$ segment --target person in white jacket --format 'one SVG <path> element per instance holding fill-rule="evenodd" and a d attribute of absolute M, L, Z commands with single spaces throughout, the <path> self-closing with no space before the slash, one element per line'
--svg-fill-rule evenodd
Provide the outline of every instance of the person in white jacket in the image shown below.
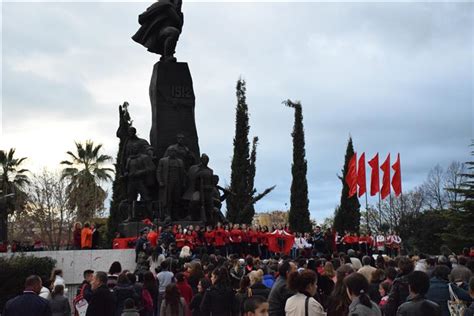
<path fill-rule="evenodd" d="M 51 276 L 52 288 L 53 288 L 57 285 L 63 285 L 64 289 L 64 296 L 67 296 L 68 290 L 66 287 L 66 285 L 65 281 L 63 277 L 63 271 L 60 269 L 54 269 Z"/>
<path fill-rule="evenodd" d="M 311 270 L 306 269 L 300 272 L 294 272 L 289 275 L 288 280 L 288 285 L 290 289 L 297 292 L 286 301 L 285 310 L 286 316 L 325 316 L 326 314 L 321 304 L 312 297 L 316 294 L 317 286 L 317 276 L 315 272 Z"/>

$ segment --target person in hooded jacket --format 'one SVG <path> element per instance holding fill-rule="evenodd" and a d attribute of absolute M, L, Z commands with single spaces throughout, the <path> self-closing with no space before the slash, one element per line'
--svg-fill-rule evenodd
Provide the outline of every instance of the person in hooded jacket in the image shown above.
<path fill-rule="evenodd" d="M 224 267 L 217 267 L 211 274 L 211 280 L 212 286 L 206 290 L 200 306 L 201 314 L 204 316 L 216 315 L 223 316 L 233 316 L 237 315 L 234 293 L 229 283 L 229 278 L 227 269 Z"/>
<path fill-rule="evenodd" d="M 468 303 L 468 305 L 473 301 L 467 292 L 453 283 L 450 283 L 449 280 L 450 269 L 445 265 L 437 265 L 434 270 L 432 277 L 430 280 L 430 286 L 428 291 L 426 295 L 426 298 L 438 304 L 441 308 L 441 315 L 446 316 L 450 315 L 447 302 L 451 299 L 449 287 L 451 286 L 452 289 L 459 299 Z"/>
<path fill-rule="evenodd" d="M 115 314 L 116 316 L 120 316 L 123 312 L 124 306 L 126 299 L 130 298 L 137 302 L 136 293 L 133 286 L 130 282 L 126 274 L 127 273 L 121 273 L 118 278 L 116 286 L 112 289 L 115 296 L 116 303 Z"/>
<path fill-rule="evenodd" d="M 409 295 L 408 279 L 407 277 L 414 269 L 414 265 L 412 261 L 407 257 L 401 257 L 398 264 L 399 272 L 392 285 L 387 302 L 384 309 L 385 316 L 395 316 L 398 308 L 402 303 L 404 303 Z"/>
<path fill-rule="evenodd" d="M 425 272 L 421 271 L 414 271 L 407 276 L 409 284 L 409 288 L 410 294 L 406 302 L 404 303 L 398 308 L 397 315 L 403 316 L 420 315 L 424 315 L 441 316 L 441 311 L 439 305 L 432 301 L 426 299 L 425 296 L 430 286 L 430 282 L 429 277 Z"/>

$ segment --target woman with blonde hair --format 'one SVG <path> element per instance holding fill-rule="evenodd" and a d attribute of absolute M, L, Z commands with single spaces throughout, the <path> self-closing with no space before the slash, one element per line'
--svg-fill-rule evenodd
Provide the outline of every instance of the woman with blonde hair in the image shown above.
<path fill-rule="evenodd" d="M 260 269 L 255 271 L 251 271 L 248 275 L 248 276 L 250 280 L 250 285 L 248 295 L 252 296 L 256 295 L 264 297 L 266 299 L 268 299 L 269 294 L 271 290 L 264 285 L 263 282 L 263 277 L 264 273 L 262 269 Z"/>
<path fill-rule="evenodd" d="M 336 272 L 332 263 L 333 262 L 327 261 L 324 266 L 322 275 L 326 276 L 331 279 L 335 284 L 337 280 L 336 273 Z"/>

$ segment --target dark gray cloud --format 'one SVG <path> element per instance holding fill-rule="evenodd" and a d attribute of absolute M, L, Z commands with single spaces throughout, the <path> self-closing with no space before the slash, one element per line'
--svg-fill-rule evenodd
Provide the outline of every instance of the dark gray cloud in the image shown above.
<path fill-rule="evenodd" d="M 318 221 L 330 215 L 339 201 L 341 184 L 336 176 L 341 170 L 348 137 L 353 136 L 356 150 L 369 158 L 379 151 L 382 159 L 391 151 L 393 159 L 401 152 L 405 190 L 421 184 L 430 168 L 437 164 L 446 165 L 453 160 L 467 161 L 473 125 L 472 97 L 473 77 L 473 3 L 184 3 L 185 25 L 177 50 L 178 59 L 189 63 L 193 78 L 196 97 L 196 118 L 202 151 L 210 154 L 212 167 L 221 176 L 222 184 L 228 184 L 234 132 L 235 82 L 241 75 L 246 79 L 250 112 L 251 136 L 258 135 L 260 139 L 256 186 L 261 190 L 276 183 L 277 189 L 257 206 L 257 210 L 283 209 L 288 203 L 291 178 L 291 135 L 293 112 L 280 103 L 287 98 L 301 100 L 303 104 L 311 213 Z M 52 165 L 63 158 L 60 154 L 71 147 L 73 139 L 93 138 L 104 143 L 105 150 L 113 156 L 116 148 L 117 105 L 126 100 L 130 102 L 134 122 L 143 137 L 147 137 L 150 125 L 150 109 L 147 95 L 152 66 L 158 59 L 130 39 L 138 27 L 137 17 L 150 3 L 4 3 L 2 25 L 3 47 L 3 114 L 2 146 L 15 145 L 33 160 Z M 38 154 L 25 148 L 35 136 L 67 127 L 77 129 L 78 133 L 64 132 L 58 138 L 56 146 L 62 146 L 48 160 L 37 158 Z M 36 129 L 34 117 L 41 117 L 50 129 Z"/>

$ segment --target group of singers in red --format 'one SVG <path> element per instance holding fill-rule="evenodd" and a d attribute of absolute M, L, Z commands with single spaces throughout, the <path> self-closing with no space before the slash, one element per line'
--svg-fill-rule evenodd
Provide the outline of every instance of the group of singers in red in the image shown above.
<path fill-rule="evenodd" d="M 218 253 L 222 255 L 237 254 L 241 256 L 251 255 L 256 257 L 269 258 L 272 252 L 276 252 L 275 247 L 277 241 L 272 244 L 272 238 L 278 239 L 278 243 L 282 241 L 291 243 L 287 249 L 293 248 L 291 253 L 295 256 L 304 253 L 310 255 L 316 253 L 332 253 L 344 251 L 351 249 L 367 254 L 378 253 L 386 253 L 390 255 L 397 255 L 401 247 L 401 239 L 395 232 L 387 235 L 380 233 L 374 237 L 370 234 L 356 234 L 347 232 L 343 235 L 339 235 L 335 230 L 328 229 L 324 234 L 318 225 L 312 233 L 300 234 L 293 234 L 287 226 L 278 225 L 270 229 L 266 226 L 253 226 L 242 224 L 224 224 L 218 223 L 216 227 L 208 226 L 204 229 L 198 226 L 183 227 L 179 225 L 174 225 L 169 232 L 173 235 L 176 248 L 180 249 L 187 245 L 193 252 L 200 251 L 205 248 L 207 253 Z M 158 227 L 157 231 L 148 232 L 148 238 L 151 243 L 156 245 L 157 239 L 162 233 L 162 227 Z"/>
<path fill-rule="evenodd" d="M 344 236 L 336 235 L 336 243 L 339 243 L 343 248 L 343 250 L 353 249 L 362 251 L 362 252 L 370 254 L 375 253 L 386 253 L 395 256 L 399 254 L 401 247 L 402 241 L 400 236 L 396 232 L 392 232 L 387 234 L 386 235 L 380 232 L 374 237 L 371 233 L 365 234 L 360 234 L 350 233 L 346 232 Z"/>

